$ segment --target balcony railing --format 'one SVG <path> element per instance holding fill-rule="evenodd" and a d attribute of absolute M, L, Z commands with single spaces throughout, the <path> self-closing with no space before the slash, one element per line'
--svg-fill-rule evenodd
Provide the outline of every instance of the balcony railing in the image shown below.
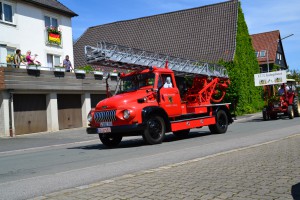
<path fill-rule="evenodd" d="M 25 90 L 37 90 L 41 91 L 46 90 L 57 90 L 62 91 L 66 90 L 71 91 L 93 91 L 104 92 L 106 89 L 106 84 L 104 78 L 99 79 L 99 75 L 95 75 L 92 73 L 84 74 L 78 74 L 70 72 L 61 72 L 57 71 L 53 68 L 39 67 L 37 69 L 29 68 L 31 69 L 26 69 L 10 67 L 0 67 L 0 90 L 6 89 Z M 116 86 L 117 82 L 109 79 L 109 84 L 111 89 L 114 90 Z"/>

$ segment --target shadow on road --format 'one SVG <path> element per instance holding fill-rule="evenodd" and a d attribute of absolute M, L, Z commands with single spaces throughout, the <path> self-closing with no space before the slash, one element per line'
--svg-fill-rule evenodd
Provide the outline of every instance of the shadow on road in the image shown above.
<path fill-rule="evenodd" d="M 243 121 L 237 122 L 238 123 L 242 123 L 257 122 L 265 122 L 265 123 L 269 121 L 272 122 L 272 121 L 281 120 L 292 120 L 287 117 L 279 117 L 276 119 L 270 119 L 265 121 L 265 120 L 262 119 L 264 118 L 259 118 L 251 119 Z"/>
<path fill-rule="evenodd" d="M 300 183 L 293 185 L 291 189 L 291 193 L 294 200 L 300 200 Z"/>
<path fill-rule="evenodd" d="M 206 136 L 211 135 L 211 133 L 206 131 L 200 131 L 202 132 L 196 131 L 198 132 L 192 131 L 194 132 L 190 132 L 187 137 L 183 138 L 179 138 L 175 136 L 171 133 L 166 134 L 165 138 L 163 142 L 163 143 L 167 143 L 174 142 L 181 140 L 187 140 Z M 123 141 L 116 147 L 114 147 L 114 149 L 131 148 L 144 146 L 148 146 L 143 140 L 141 135 L 140 139 L 135 139 Z M 74 149 L 93 150 L 100 150 L 113 149 L 108 147 L 107 147 L 101 143 L 100 139 L 99 141 L 99 144 L 94 145 L 96 144 L 90 145 L 80 146 L 69 148 L 67 149 Z"/>

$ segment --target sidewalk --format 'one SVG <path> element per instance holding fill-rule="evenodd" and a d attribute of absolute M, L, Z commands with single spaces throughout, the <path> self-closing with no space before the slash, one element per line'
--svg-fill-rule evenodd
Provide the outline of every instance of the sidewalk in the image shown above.
<path fill-rule="evenodd" d="M 226 199 L 235 200 L 277 199 L 276 200 L 300 199 L 300 134 L 285 138 L 275 141 L 222 153 L 218 154 L 158 168 L 126 175 L 109 180 L 98 182 L 93 184 L 65 190 L 35 198 L 40 199 L 58 200 L 63 199 L 167 199 L 183 199 L 222 200 Z"/>

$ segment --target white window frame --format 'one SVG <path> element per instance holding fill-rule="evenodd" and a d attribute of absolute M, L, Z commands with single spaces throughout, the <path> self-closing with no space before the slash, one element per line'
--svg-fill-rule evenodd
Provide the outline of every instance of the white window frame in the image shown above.
<path fill-rule="evenodd" d="M 53 27 L 52 20 L 52 19 L 56 19 L 57 23 L 57 27 L 54 28 L 58 28 L 59 26 L 59 19 L 57 17 L 49 15 L 44 15 L 44 21 L 45 27 L 47 27 L 45 19 L 45 17 L 49 17 L 50 19 L 50 27 Z"/>
<path fill-rule="evenodd" d="M 259 57 L 260 53 L 259 51 L 255 51 L 256 58 L 257 57 Z"/>
<path fill-rule="evenodd" d="M 277 53 L 277 58 L 280 62 L 282 59 L 282 55 L 279 53 Z"/>
<path fill-rule="evenodd" d="M 261 50 L 260 53 L 260 57 L 266 57 L 266 50 Z"/>
<path fill-rule="evenodd" d="M 15 12 L 15 5 L 13 3 L 1 0 L 0 0 L 2 8 L 2 13 L 1 15 L 2 19 L 0 19 L 0 22 L 11 24 L 15 24 L 15 18 L 14 20 Z M 12 12 L 12 17 L 11 15 L 12 19 L 12 22 L 8 21 L 5 21 L 4 5 L 5 4 L 11 6 Z"/>
<path fill-rule="evenodd" d="M 47 67 L 51 68 L 55 67 L 53 66 L 61 65 L 61 58 L 62 56 L 58 54 L 48 53 L 46 55 L 47 63 Z M 48 56 L 52 56 L 52 66 L 49 65 L 48 60 Z M 55 63 L 55 57 L 58 57 L 59 59 L 59 63 Z"/>

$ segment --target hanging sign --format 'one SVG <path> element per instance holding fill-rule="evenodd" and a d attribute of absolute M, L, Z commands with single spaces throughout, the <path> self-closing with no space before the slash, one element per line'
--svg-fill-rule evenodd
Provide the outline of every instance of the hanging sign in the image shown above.
<path fill-rule="evenodd" d="M 284 70 L 280 71 L 270 72 L 266 73 L 254 74 L 255 86 L 271 85 L 276 84 L 286 83 L 286 71 Z"/>

